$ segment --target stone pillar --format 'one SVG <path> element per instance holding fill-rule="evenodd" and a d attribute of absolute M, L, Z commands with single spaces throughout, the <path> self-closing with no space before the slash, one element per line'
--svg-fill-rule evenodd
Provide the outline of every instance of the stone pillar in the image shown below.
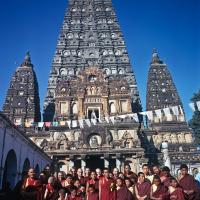
<path fill-rule="evenodd" d="M 105 168 L 109 168 L 109 160 L 105 158 L 104 159 L 104 166 Z"/>
<path fill-rule="evenodd" d="M 108 114 L 109 109 L 108 106 L 109 108 L 108 103 L 108 99 L 109 98 L 105 97 L 103 99 L 103 112 L 106 117 L 109 113 Z"/>
<path fill-rule="evenodd" d="M 74 162 L 75 161 L 71 160 L 69 162 L 69 168 L 72 169 L 70 168 L 74 167 Z"/>
<path fill-rule="evenodd" d="M 83 98 L 78 98 L 78 106 L 79 114 L 78 115 L 80 116 L 78 116 L 81 120 L 84 116 L 83 109 Z"/>
<path fill-rule="evenodd" d="M 81 161 L 81 167 L 83 171 L 83 175 L 85 173 L 86 163 L 86 162 L 83 158 Z"/>
<path fill-rule="evenodd" d="M 117 158 L 116 159 L 116 168 L 118 168 L 121 173 L 121 160 Z"/>

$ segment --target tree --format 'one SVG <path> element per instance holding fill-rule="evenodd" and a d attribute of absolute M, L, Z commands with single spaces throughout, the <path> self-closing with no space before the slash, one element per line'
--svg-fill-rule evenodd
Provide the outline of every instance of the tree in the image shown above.
<path fill-rule="evenodd" d="M 195 106 L 195 110 L 192 118 L 189 122 L 189 126 L 193 129 L 195 138 L 195 140 L 199 145 L 200 143 L 200 111 L 198 109 L 196 103 Z M 195 103 L 195 102 L 200 101 L 200 90 L 196 93 L 194 93 L 193 98 L 192 96 L 191 101 Z"/>

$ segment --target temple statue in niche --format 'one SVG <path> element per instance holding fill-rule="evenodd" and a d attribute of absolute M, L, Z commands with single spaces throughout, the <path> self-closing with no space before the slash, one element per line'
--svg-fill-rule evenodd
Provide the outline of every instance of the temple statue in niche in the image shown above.
<path fill-rule="evenodd" d="M 101 144 L 101 139 L 102 141 L 101 137 L 97 135 L 94 135 L 90 137 L 89 142 L 91 148 L 96 148 L 100 146 Z"/>

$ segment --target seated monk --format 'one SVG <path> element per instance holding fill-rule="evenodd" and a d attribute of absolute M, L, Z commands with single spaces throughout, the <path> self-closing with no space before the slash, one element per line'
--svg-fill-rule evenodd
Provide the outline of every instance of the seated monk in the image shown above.
<path fill-rule="evenodd" d="M 43 186 L 36 177 L 35 170 L 32 168 L 30 168 L 28 172 L 28 175 L 26 179 L 25 177 L 23 184 L 22 183 L 21 194 L 22 200 L 42 200 L 43 198 Z"/>
<path fill-rule="evenodd" d="M 169 198 L 168 188 L 166 187 L 162 184 L 159 176 L 155 175 L 153 179 L 153 183 L 151 187 L 150 195 L 150 199 L 153 200 L 168 200 Z"/>
<path fill-rule="evenodd" d="M 170 196 L 170 200 L 182 200 L 186 199 L 184 197 L 183 189 L 178 186 L 178 183 L 176 179 L 175 178 L 171 178 L 170 182 L 169 191 Z"/>
<path fill-rule="evenodd" d="M 189 200 L 197 200 L 199 199 L 198 194 L 198 188 L 196 183 L 194 177 L 188 174 L 188 166 L 186 164 L 182 164 L 180 167 L 181 174 L 180 175 L 178 178 L 179 185 L 183 188 L 184 193 L 185 197 Z"/>
<path fill-rule="evenodd" d="M 87 196 L 87 200 L 99 200 L 99 196 L 98 191 L 97 192 L 94 185 L 90 184 L 88 187 Z"/>
<path fill-rule="evenodd" d="M 145 174 L 141 172 L 139 172 L 138 175 L 138 181 L 135 186 L 135 193 L 136 197 L 138 200 L 142 199 L 146 199 L 150 197 L 151 185 L 149 181 L 145 179 Z"/>
<path fill-rule="evenodd" d="M 48 181 L 48 185 L 47 183 L 46 188 L 44 196 L 44 200 L 57 200 L 59 196 L 58 191 L 58 189 L 56 187 L 56 181 L 55 177 L 49 177 Z"/>
<path fill-rule="evenodd" d="M 122 178 L 117 178 L 116 183 L 117 187 L 116 196 L 116 200 L 133 200 L 133 196 L 132 194 L 126 186 Z"/>

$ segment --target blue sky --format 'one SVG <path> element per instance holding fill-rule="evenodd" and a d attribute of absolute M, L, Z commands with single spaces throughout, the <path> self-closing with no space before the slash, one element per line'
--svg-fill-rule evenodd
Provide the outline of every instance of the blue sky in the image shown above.
<path fill-rule="evenodd" d="M 145 110 L 146 98 L 146 88 L 149 65 L 153 48 L 157 48 L 161 59 L 166 62 L 172 75 L 180 96 L 183 102 L 187 117 L 187 119 L 191 119 L 192 113 L 188 106 L 191 96 L 200 89 L 200 13 L 200 0 L 113 0 L 113 2 L 124 36 L 136 77 L 143 106 Z M 26 51 L 30 51 L 39 84 L 41 104 L 41 109 L 43 106 L 43 102 L 47 86 L 48 78 L 51 66 L 51 63 L 55 49 L 57 40 L 62 23 L 68 0 L 0 0 L 0 76 L 0 107 L 2 107 L 11 77 L 17 67 L 16 63 L 20 64 L 23 60 Z"/>

